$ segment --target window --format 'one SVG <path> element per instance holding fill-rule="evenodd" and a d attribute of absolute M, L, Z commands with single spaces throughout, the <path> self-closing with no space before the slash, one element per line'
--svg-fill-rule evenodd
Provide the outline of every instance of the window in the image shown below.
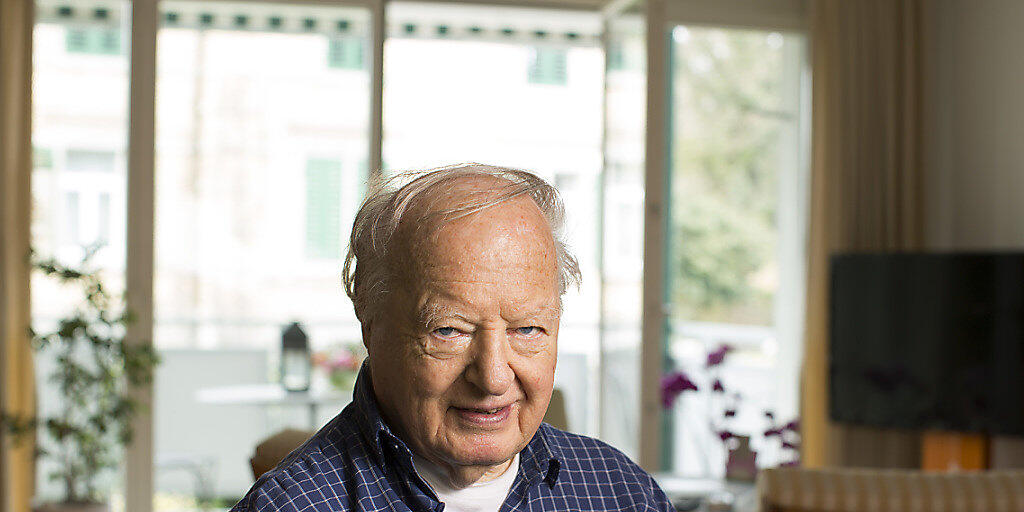
<path fill-rule="evenodd" d="M 806 189 L 802 179 L 806 145 L 801 142 L 804 52 L 803 36 L 766 31 L 676 26 L 672 33 L 670 163 L 670 214 L 666 257 L 669 281 L 669 338 L 666 342 L 668 364 L 687 373 L 705 392 L 685 394 L 669 416 L 674 434 L 666 445 L 674 471 L 719 477 L 725 465 L 709 462 L 724 459 L 724 444 L 717 439 L 722 430 L 749 437 L 756 451 L 767 426 L 763 411 L 770 410 L 784 421 L 796 417 L 796 381 L 800 336 L 804 218 L 800 211 Z M 734 349 L 715 373 L 704 370 L 706 355 L 725 344 Z M 725 386 L 725 393 L 706 392 L 718 377 Z M 773 464 L 770 451 L 762 451 L 761 464 Z M 725 409 L 738 411 L 734 417 L 724 417 Z"/>
<path fill-rule="evenodd" d="M 115 164 L 115 153 L 112 151 L 107 151 L 83 149 L 72 149 L 67 151 L 67 157 L 66 170 L 74 172 L 110 172 L 114 170 Z"/>
<path fill-rule="evenodd" d="M 85 28 L 74 28 L 68 27 L 65 38 L 67 53 L 78 53 L 104 55 L 120 55 L 122 51 L 122 35 L 120 29 L 91 27 Z"/>
<path fill-rule="evenodd" d="M 104 192 L 99 195 L 98 208 L 98 221 L 96 243 L 106 245 L 110 240 L 110 207 L 111 199 L 110 194 Z"/>
<path fill-rule="evenodd" d="M 53 169 L 53 159 L 52 150 L 46 148 L 33 147 L 33 165 L 34 169 Z"/>
<path fill-rule="evenodd" d="M 156 99 L 155 253 L 153 262 L 154 344 L 165 358 L 154 389 L 155 458 L 184 451 L 217 465 L 209 481 L 213 493 L 228 502 L 252 484 L 246 461 L 254 444 L 272 430 L 298 424 L 286 413 L 198 408 L 194 391 L 207 387 L 272 382 L 281 326 L 295 319 L 303 323 L 315 349 L 360 340 L 359 327 L 338 276 L 348 228 L 365 190 L 372 125 L 370 11 L 294 0 L 220 2 L 160 0 L 156 91 L 137 90 Z M 640 4 L 602 21 L 599 13 L 440 3 L 390 2 L 385 43 L 382 171 L 474 161 L 532 169 L 562 190 L 568 214 L 566 236 L 583 269 L 583 287 L 565 296 L 556 385 L 566 393 L 570 429 L 599 436 L 634 457 L 639 456 L 640 382 L 658 372 L 640 376 L 641 338 L 643 255 L 646 193 L 663 191 L 644 180 L 647 36 Z M 696 369 L 708 349 L 724 341 L 739 348 L 722 369 L 725 379 L 753 405 L 795 412 L 795 362 L 799 357 L 799 317 L 802 204 L 803 38 L 795 34 L 685 26 L 671 32 L 671 180 L 664 184 L 670 199 L 666 261 L 670 333 L 656 347 L 675 369 Z M 123 287 L 126 213 L 124 147 L 128 93 L 126 13 L 121 1 L 93 0 L 88 8 L 54 0 L 37 0 L 34 91 L 33 247 L 72 262 L 94 241 L 105 244 L 96 257 L 115 293 Z M 700 460 L 725 455 L 709 427 L 691 420 L 710 404 L 700 396 L 687 396 L 669 415 L 663 446 L 673 471 L 715 476 Z M 157 510 L 204 508 L 190 498 L 193 483 L 156 466 Z M 53 321 L 60 292 L 33 283 L 33 321 Z M 739 417 L 734 428 L 741 433 L 756 431 L 756 419 Z M 243 427 L 213 433 L 207 425 L 229 423 Z M 607 66 L 600 46 L 608 40 Z M 180 421 L 203 416 L 205 423 Z"/>
<path fill-rule="evenodd" d="M 66 227 L 66 243 L 69 245 L 77 245 L 81 242 L 80 229 L 80 196 L 78 192 L 67 192 L 65 204 L 65 217 L 64 224 Z"/>
<path fill-rule="evenodd" d="M 567 81 L 567 54 L 566 50 L 559 48 L 536 47 L 531 50 L 531 57 L 528 72 L 528 81 L 534 84 L 565 85 Z"/>
<path fill-rule="evenodd" d="M 465 162 L 479 162 L 533 170 L 562 190 L 567 213 L 565 232 L 571 249 L 580 260 L 584 281 L 580 291 L 566 294 L 559 339 L 559 361 L 556 385 L 566 394 L 570 429 L 595 435 L 598 429 L 596 368 L 599 356 L 599 314 L 598 225 L 598 185 L 601 168 L 601 116 L 603 55 L 596 43 L 601 21 L 597 15 L 557 12 L 562 31 L 539 28 L 553 13 L 519 8 L 474 7 L 398 2 L 389 5 L 388 18 L 396 29 L 385 42 L 383 159 L 396 169 L 421 168 Z M 523 77 L 537 53 L 555 57 L 542 57 L 541 71 L 558 70 L 563 87 L 537 87 Z M 437 25 L 447 27 L 443 34 L 436 32 Z M 564 81 L 568 73 L 579 79 Z"/>
<path fill-rule="evenodd" d="M 308 257 L 338 260 L 342 257 L 341 250 L 341 166 L 339 161 L 327 159 L 312 159 L 307 162 L 306 173 L 306 253 Z"/>
<path fill-rule="evenodd" d="M 314 351 L 360 340 L 360 328 L 339 280 L 344 243 L 363 190 L 368 157 L 369 77 L 363 58 L 370 14 L 364 9 L 278 2 L 221 2 L 161 0 L 157 50 L 154 324 L 153 341 L 164 361 L 157 373 L 153 411 L 155 461 L 168 454 L 189 454 L 192 461 L 212 461 L 209 491 L 226 501 L 239 498 L 252 484 L 252 473 L 246 462 L 259 441 L 286 427 L 309 429 L 306 416 L 293 408 L 220 407 L 196 400 L 196 393 L 207 388 L 275 383 L 282 327 L 296 320 L 303 325 Z M 158 464 L 154 476 L 157 510 L 200 509 L 191 480 Z M 338 412 L 321 406 L 319 422 Z M 233 425 L 230 429 L 209 429 L 214 424 Z"/>
<path fill-rule="evenodd" d="M 332 68 L 362 70 L 365 65 L 365 48 L 363 40 L 352 38 L 334 38 L 329 41 L 328 56 L 328 66 Z"/>
<path fill-rule="evenodd" d="M 33 154 L 31 244 L 38 258 L 54 258 L 67 265 L 78 266 L 87 248 L 95 248 L 89 269 L 98 271 L 109 293 L 116 298 L 124 291 L 124 208 L 126 173 L 124 158 L 127 137 L 128 59 L 120 44 L 124 39 L 119 20 L 124 18 L 120 2 L 101 9 L 89 1 L 90 8 L 83 7 L 81 2 L 58 2 L 39 0 L 36 4 L 36 22 L 33 34 L 32 134 Z M 82 293 L 37 275 L 32 275 L 31 298 L 32 327 L 41 333 L 53 329 L 56 321 L 78 308 Z M 63 409 L 63 395 L 47 379 L 55 365 L 53 353 L 42 352 L 35 358 L 39 410 L 47 415 Z M 37 466 L 36 497 L 43 501 L 58 500 L 63 496 L 62 484 L 46 477 L 52 470 L 52 459 L 41 458 Z M 123 488 L 120 472 L 112 471 L 101 483 L 103 492 L 111 492 L 116 502 Z"/>

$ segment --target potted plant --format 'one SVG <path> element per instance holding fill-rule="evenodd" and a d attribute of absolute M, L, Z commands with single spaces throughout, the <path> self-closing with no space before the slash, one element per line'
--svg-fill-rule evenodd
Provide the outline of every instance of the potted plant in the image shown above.
<path fill-rule="evenodd" d="M 742 480 L 752 480 L 755 473 L 758 461 L 756 452 L 751 451 L 752 435 L 740 435 L 736 433 L 735 423 L 739 409 L 743 404 L 742 396 L 738 393 L 729 391 L 721 376 L 722 365 L 735 348 L 728 344 L 722 344 L 706 354 L 705 364 L 692 373 L 681 370 L 672 371 L 663 376 L 661 383 L 662 406 L 666 410 L 673 408 L 678 398 L 686 392 L 701 392 L 702 386 L 707 398 L 706 422 L 708 430 L 721 440 L 725 457 L 725 473 L 727 477 Z M 764 414 L 769 426 L 764 430 L 761 446 L 770 450 L 769 459 L 783 466 L 799 465 L 800 434 L 799 421 L 795 419 L 784 423 L 778 422 L 773 411 L 765 409 Z M 713 457 L 705 451 L 703 459 L 706 465 L 705 473 L 709 474 L 713 472 L 710 461 Z"/>
<path fill-rule="evenodd" d="M 49 478 L 63 483 L 63 500 L 58 503 L 41 504 L 35 508 L 36 512 L 106 512 L 109 508 L 98 480 L 102 473 L 118 467 L 123 447 L 131 441 L 133 432 L 131 422 L 139 407 L 131 392 L 134 388 L 150 381 L 159 357 L 149 345 L 130 345 L 125 343 L 125 327 L 132 321 L 131 314 L 124 307 L 122 298 L 114 298 L 107 292 L 97 272 L 88 270 L 90 251 L 79 268 L 66 267 L 53 260 L 33 260 L 33 269 L 83 294 L 82 300 L 75 309 L 57 321 L 54 331 L 39 333 L 30 330 L 30 339 L 37 354 L 46 353 L 53 356 L 56 366 L 47 379 L 48 384 L 57 387 L 64 399 L 62 410 L 56 415 L 27 417 L 0 413 L 0 423 L 18 442 L 38 431 L 37 457 L 52 460 L 56 465 Z"/>

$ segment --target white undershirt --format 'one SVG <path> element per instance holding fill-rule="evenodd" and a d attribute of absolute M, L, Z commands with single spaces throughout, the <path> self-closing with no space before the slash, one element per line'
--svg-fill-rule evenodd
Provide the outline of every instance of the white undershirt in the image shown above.
<path fill-rule="evenodd" d="M 492 480 L 484 482 L 478 482 L 462 489 L 456 489 L 450 486 L 447 473 L 441 468 L 421 457 L 414 455 L 413 460 L 416 471 L 431 487 L 445 506 L 444 512 L 497 512 L 505 500 L 518 473 L 519 454 L 516 454 L 503 474 Z"/>

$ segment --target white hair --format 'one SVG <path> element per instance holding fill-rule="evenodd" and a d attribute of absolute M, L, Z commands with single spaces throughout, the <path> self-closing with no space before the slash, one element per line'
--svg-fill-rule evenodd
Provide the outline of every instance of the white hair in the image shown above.
<path fill-rule="evenodd" d="M 414 222 L 413 226 L 427 226 L 464 217 L 523 195 L 528 195 L 540 209 L 549 226 L 555 244 L 560 295 L 569 285 L 580 286 L 581 275 L 578 263 L 563 240 L 564 208 L 557 190 L 541 178 L 527 171 L 475 163 L 467 163 L 420 171 L 406 171 L 388 178 L 375 180 L 356 215 L 343 268 L 343 281 L 346 292 L 353 302 L 357 318 L 363 323 L 373 318 L 387 293 L 393 290 L 392 282 L 398 270 L 389 264 L 396 231 L 403 222 Z M 453 205 L 438 205 L 458 184 L 468 178 L 489 178 L 488 183 L 467 193 L 460 193 L 460 201 Z M 409 206 L 419 197 L 434 198 L 424 209 L 416 208 L 418 218 L 405 219 Z"/>

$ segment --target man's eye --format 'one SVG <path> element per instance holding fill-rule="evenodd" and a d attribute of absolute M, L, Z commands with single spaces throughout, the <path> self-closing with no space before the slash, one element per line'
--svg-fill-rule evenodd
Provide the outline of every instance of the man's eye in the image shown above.
<path fill-rule="evenodd" d="M 536 337 L 543 333 L 542 329 L 536 326 L 529 326 L 527 327 L 520 327 L 515 329 L 516 334 L 525 337 Z"/>
<path fill-rule="evenodd" d="M 434 330 L 433 333 L 443 338 L 448 338 L 453 337 L 459 333 L 455 328 L 451 327 L 442 327 Z"/>

